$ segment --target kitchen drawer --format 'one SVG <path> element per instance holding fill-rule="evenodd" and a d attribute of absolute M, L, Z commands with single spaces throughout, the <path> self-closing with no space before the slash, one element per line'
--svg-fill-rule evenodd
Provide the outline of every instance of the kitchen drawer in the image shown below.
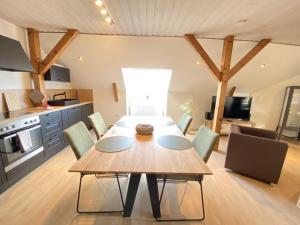
<path fill-rule="evenodd" d="M 55 121 L 50 121 L 46 122 L 40 126 L 42 126 L 41 130 L 42 128 L 42 135 L 43 139 L 54 135 L 55 134 L 59 132 L 62 132 L 62 121 L 60 120 L 53 120 Z"/>
<path fill-rule="evenodd" d="M 59 111 L 55 112 L 53 112 L 41 115 L 40 118 L 40 122 L 42 125 L 47 123 L 48 122 L 57 121 L 61 121 L 61 112 Z"/>
<path fill-rule="evenodd" d="M 45 148 L 45 154 L 46 158 L 48 158 L 52 156 L 63 149 L 64 147 L 64 140 L 63 133 L 61 132 L 59 132 L 54 135 L 43 140 L 44 150 Z"/>

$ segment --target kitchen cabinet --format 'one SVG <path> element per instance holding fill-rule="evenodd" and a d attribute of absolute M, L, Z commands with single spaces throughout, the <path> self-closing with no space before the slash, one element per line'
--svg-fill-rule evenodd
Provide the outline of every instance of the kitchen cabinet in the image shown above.
<path fill-rule="evenodd" d="M 81 122 L 81 107 L 79 106 L 80 107 L 76 107 L 68 109 L 68 116 L 69 122 L 69 126 L 71 126 L 79 122 L 80 120 Z"/>
<path fill-rule="evenodd" d="M 1 153 L 0 156 L 0 186 L 7 182 L 5 174 L 4 167 L 2 162 Z"/>
<path fill-rule="evenodd" d="M 85 104 L 87 105 L 82 105 L 81 108 L 81 120 L 84 122 L 88 129 L 91 129 L 91 124 L 88 118 L 88 116 L 92 114 L 93 112 L 93 104 Z"/>
<path fill-rule="evenodd" d="M 70 70 L 67 68 L 59 66 L 54 65 L 46 72 L 44 76 L 44 80 L 51 81 L 57 81 L 66 82 L 70 82 Z"/>
<path fill-rule="evenodd" d="M 63 149 L 65 145 L 64 138 L 62 130 L 57 133 L 51 136 L 46 138 L 47 139 L 43 139 L 43 145 L 45 150 L 45 154 L 46 158 L 50 158 L 51 157 Z"/>
<path fill-rule="evenodd" d="M 56 112 L 51 112 L 40 116 L 40 119 L 42 134 L 43 143 L 45 155 L 46 158 L 49 158 L 55 154 L 59 151 L 63 149 L 64 145 L 63 131 L 62 118 L 62 114 L 61 110 Z"/>
<path fill-rule="evenodd" d="M 39 116 L 41 128 L 41 137 L 44 149 L 44 151 L 42 150 L 32 157 L 21 164 L 10 170 L 5 172 L 1 154 L 0 155 L 0 194 L 7 189 L 31 171 L 36 168 L 48 159 L 66 147 L 68 143 L 64 136 L 63 131 L 77 122 L 82 121 L 90 128 L 90 124 L 88 118 L 89 115 L 93 113 L 93 105 L 91 102 L 90 104 L 86 104 L 74 106 L 73 107 L 43 114 Z"/>
<path fill-rule="evenodd" d="M 67 109 L 63 110 L 62 111 L 62 121 L 63 131 L 69 127 L 68 111 Z M 64 147 L 65 147 L 69 144 L 64 134 Z"/>

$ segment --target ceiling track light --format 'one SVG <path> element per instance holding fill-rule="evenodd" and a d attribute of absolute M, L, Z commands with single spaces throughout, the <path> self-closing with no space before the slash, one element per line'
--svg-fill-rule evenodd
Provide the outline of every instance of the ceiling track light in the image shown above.
<path fill-rule="evenodd" d="M 111 16 L 108 11 L 106 6 L 103 0 L 96 0 L 95 3 L 99 8 L 100 6 L 100 12 L 101 14 L 104 18 L 106 23 L 110 24 L 111 26 L 114 22 Z"/>

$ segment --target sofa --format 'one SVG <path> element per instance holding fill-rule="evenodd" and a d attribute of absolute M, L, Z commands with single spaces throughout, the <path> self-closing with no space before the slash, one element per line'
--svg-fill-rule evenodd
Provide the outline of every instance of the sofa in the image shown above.
<path fill-rule="evenodd" d="M 267 130 L 236 125 L 231 125 L 225 163 L 225 168 L 244 175 L 269 183 L 277 184 L 278 183 L 287 152 L 288 146 L 287 144 L 276 140 L 276 132 Z"/>

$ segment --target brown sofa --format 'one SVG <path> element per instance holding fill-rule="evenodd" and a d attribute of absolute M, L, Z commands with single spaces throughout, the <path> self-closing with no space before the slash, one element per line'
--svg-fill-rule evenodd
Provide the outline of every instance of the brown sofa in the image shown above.
<path fill-rule="evenodd" d="M 225 163 L 225 168 L 229 169 L 235 172 L 260 180 L 269 183 L 273 183 L 277 184 L 279 179 L 288 148 L 287 144 L 282 142 L 276 141 L 276 132 L 272 131 L 236 125 L 231 125 L 231 129 L 228 142 L 227 153 Z"/>

